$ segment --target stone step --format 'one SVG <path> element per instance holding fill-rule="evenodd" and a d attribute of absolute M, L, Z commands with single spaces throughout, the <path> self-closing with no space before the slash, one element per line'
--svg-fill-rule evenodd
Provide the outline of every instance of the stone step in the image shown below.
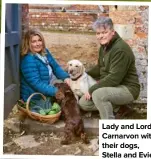
<path fill-rule="evenodd" d="M 14 117 L 15 118 L 10 118 L 4 121 L 4 126 L 16 132 L 21 132 L 22 130 L 22 129 L 28 132 L 43 132 L 47 131 L 59 133 L 59 132 L 63 132 L 64 127 L 65 125 L 63 121 L 61 120 L 60 120 L 53 124 L 42 123 L 37 121 L 26 118 L 24 122 L 20 125 L 20 121 L 19 119 Z M 85 118 L 84 121 L 85 130 L 88 135 L 94 135 L 98 136 L 99 134 L 99 119 L 97 119 Z"/>

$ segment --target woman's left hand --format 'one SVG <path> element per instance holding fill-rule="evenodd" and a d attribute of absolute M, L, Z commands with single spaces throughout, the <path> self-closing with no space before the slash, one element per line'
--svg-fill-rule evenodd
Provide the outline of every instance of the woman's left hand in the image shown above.
<path fill-rule="evenodd" d="M 63 81 L 70 86 L 70 78 L 67 78 Z"/>

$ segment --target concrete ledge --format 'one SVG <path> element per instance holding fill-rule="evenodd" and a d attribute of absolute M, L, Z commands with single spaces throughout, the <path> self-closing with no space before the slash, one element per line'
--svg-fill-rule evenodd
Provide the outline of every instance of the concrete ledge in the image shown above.
<path fill-rule="evenodd" d="M 28 119 L 30 118 L 25 119 L 25 120 L 21 125 L 20 122 L 17 118 L 10 118 L 5 121 L 4 126 L 16 132 L 20 132 L 23 129 L 27 131 L 28 132 L 41 132 L 50 131 L 50 133 L 53 132 L 63 132 L 64 126 L 65 125 L 63 121 L 61 121 L 61 120 L 53 124 L 49 124 L 38 122 L 34 120 Z M 85 130 L 88 135 L 99 135 L 99 119 L 97 119 L 85 118 L 84 121 Z"/>

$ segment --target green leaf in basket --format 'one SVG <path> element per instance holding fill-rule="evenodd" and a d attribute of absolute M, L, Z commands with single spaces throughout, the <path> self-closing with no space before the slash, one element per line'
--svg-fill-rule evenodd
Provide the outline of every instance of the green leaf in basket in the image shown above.
<path fill-rule="evenodd" d="M 51 110 L 52 109 L 50 109 L 46 109 L 44 110 L 47 115 Z"/>
<path fill-rule="evenodd" d="M 61 109 L 59 105 L 59 104 L 54 102 L 52 107 L 52 111 L 53 110 L 57 112 L 59 112 Z"/>
<path fill-rule="evenodd" d="M 58 113 L 56 111 L 52 110 L 48 113 L 48 115 L 52 115 Z"/>
<path fill-rule="evenodd" d="M 46 112 L 42 109 L 38 112 L 42 115 L 46 115 Z"/>

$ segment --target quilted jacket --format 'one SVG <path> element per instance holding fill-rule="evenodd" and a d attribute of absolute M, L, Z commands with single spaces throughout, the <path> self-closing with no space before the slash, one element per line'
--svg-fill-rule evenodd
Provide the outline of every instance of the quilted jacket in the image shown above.
<path fill-rule="evenodd" d="M 35 55 L 29 52 L 27 55 L 25 55 L 21 61 L 21 67 L 20 65 L 21 71 L 21 89 L 20 87 L 21 95 L 21 99 L 24 99 L 22 100 L 27 101 L 28 98 L 32 93 L 39 92 L 45 95 L 46 96 L 55 96 L 56 92 L 58 91 L 57 88 L 52 85 L 49 85 L 49 81 L 50 81 L 49 77 L 49 73 L 47 65 L 40 59 Z M 52 69 L 54 74 L 57 78 L 58 79 L 64 80 L 65 78 L 69 77 L 68 73 L 63 70 L 58 64 L 52 56 L 48 49 L 46 49 L 46 56 Z M 39 98 L 38 95 L 37 98 Z"/>

